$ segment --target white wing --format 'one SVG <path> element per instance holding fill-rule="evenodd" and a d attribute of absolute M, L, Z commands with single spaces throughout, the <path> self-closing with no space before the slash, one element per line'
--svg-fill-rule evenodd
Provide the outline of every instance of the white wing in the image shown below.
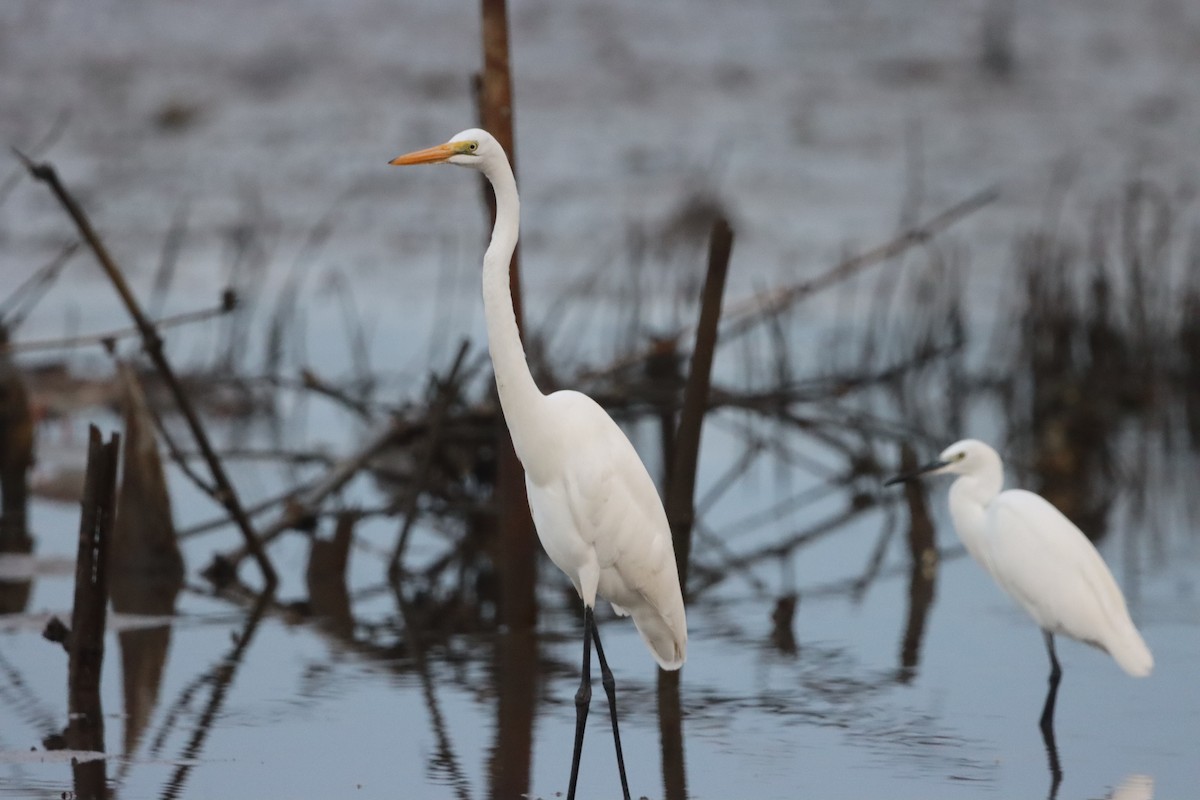
<path fill-rule="evenodd" d="M 1044 630 L 1076 638 L 1110 652 L 1126 670 L 1134 674 L 1147 674 L 1153 661 L 1129 617 L 1123 595 L 1105 562 L 1089 539 L 1053 505 L 1038 495 L 1021 489 L 1002 492 L 988 507 L 986 546 L 993 578 L 1024 608 Z"/>
<path fill-rule="evenodd" d="M 628 438 L 602 408 L 584 394 L 564 390 L 549 395 L 554 420 L 570 437 L 561 447 L 557 465 L 543 484 L 527 478 L 530 503 L 541 541 L 553 561 L 571 577 L 585 602 L 593 603 L 595 592 L 612 603 L 618 612 L 629 614 L 658 662 L 666 669 L 678 669 L 686 657 L 686 620 L 669 527 L 656 487 Z"/>

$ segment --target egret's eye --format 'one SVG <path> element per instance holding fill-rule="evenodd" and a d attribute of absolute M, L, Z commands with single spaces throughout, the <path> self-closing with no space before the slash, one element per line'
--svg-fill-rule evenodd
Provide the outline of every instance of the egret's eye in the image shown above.
<path fill-rule="evenodd" d="M 469 143 L 467 148 L 468 152 L 475 153 L 478 149 L 478 143 L 473 141 Z"/>
<path fill-rule="evenodd" d="M 953 461 L 959 461 L 963 460 L 966 456 L 965 451 L 960 451 L 953 456 Z"/>

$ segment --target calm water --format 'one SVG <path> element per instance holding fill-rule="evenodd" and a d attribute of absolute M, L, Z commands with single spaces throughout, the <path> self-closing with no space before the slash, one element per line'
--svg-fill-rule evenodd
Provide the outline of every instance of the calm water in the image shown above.
<path fill-rule="evenodd" d="M 547 345 L 554 363 L 611 355 L 619 340 L 689 319 L 703 239 L 684 212 L 697 192 L 727 204 L 738 228 L 730 297 L 821 270 L 847 246 L 880 243 L 895 231 L 905 197 L 920 216 L 998 181 L 1002 200 L 955 231 L 942 253 L 970 255 L 970 287 L 990 300 L 972 311 L 972 359 L 985 357 L 991 315 L 1019 303 L 1009 265 L 1013 235 L 1044 217 L 1051 184 L 1065 180 L 1067 218 L 1080 221 L 1132 174 L 1162 181 L 1186 212 L 1200 164 L 1194 133 L 1200 129 L 1200 18 L 1193 4 L 1065 3 L 1017 10 L 1014 76 L 999 82 L 978 68 L 980 4 L 950 3 L 582 3 L 511 3 L 529 314 L 534 325 L 580 275 L 601 274 L 596 293 L 620 309 L 610 321 L 574 312 Z M 289 273 L 302 274 L 299 329 L 282 366 L 312 365 L 332 381 L 353 374 L 338 286 L 347 286 L 386 399 L 416 396 L 430 364 L 443 365 L 462 334 L 480 334 L 476 268 L 483 229 L 474 181 L 448 169 L 396 174 L 381 165 L 400 151 L 437 142 L 473 121 L 467 77 L 477 64 L 475 3 L 88 3 L 39 0 L 0 7 L 0 139 L 29 148 L 67 117 L 49 155 L 85 201 L 141 291 L 146 293 L 173 216 L 188 220 L 169 310 L 204 305 L 232 274 L 251 300 L 244 370 L 259 368 L 265 322 Z M 618 683 L 626 759 L 635 796 L 794 798 L 1046 797 L 1052 782 L 1037 724 L 1048 669 L 1038 632 L 955 546 L 940 485 L 930 489 L 942 559 L 914 668 L 900 663 L 911 598 L 904 507 L 869 474 L 849 481 L 855 491 L 883 500 L 786 556 L 760 558 L 703 592 L 689 608 L 690 648 L 679 691 L 683 758 L 663 757 L 665 694 L 633 628 L 601 608 L 602 634 Z M 115 618 L 103 677 L 110 778 L 116 797 L 490 797 L 528 776 L 533 797 L 566 792 L 579 664 L 579 622 L 567 581 L 543 563 L 537 637 L 517 640 L 452 618 L 450 636 L 408 637 L 414 595 L 401 606 L 383 578 L 398 521 L 360 522 L 349 570 L 352 615 L 317 621 L 292 604 L 306 599 L 307 540 L 296 534 L 271 548 L 284 582 L 277 603 L 255 619 L 246 604 L 210 597 L 198 571 L 237 538 L 229 529 L 185 542 L 189 578 L 171 621 Z M 1200 783 L 1195 665 L 1200 658 L 1200 555 L 1190 453 L 1128 425 L 1112 436 L 1119 478 L 1101 546 L 1157 659 L 1152 679 L 1132 681 L 1102 654 L 1065 641 L 1056 734 L 1064 775 L 1058 798 L 1192 797 Z M 66 724 L 66 657 L 39 636 L 49 614 L 69 615 L 78 509 L 40 499 L 32 508 L 38 555 L 24 612 L 0 616 L 0 797 L 57 797 L 73 788 L 71 766 L 41 743 Z M 746 426 L 771 439 L 789 458 L 760 457 L 704 511 L 696 574 L 842 517 L 852 497 L 830 477 L 847 473 L 846 454 L 797 429 L 767 428 L 726 410 L 706 427 L 698 494 L 705 498 L 745 450 Z M 0 205 L 0 297 L 72 236 L 42 189 L 21 183 Z M 121 311 L 81 257 L 19 332 L 26 339 L 123 325 Z M 828 355 L 856 345 L 872 311 L 864 288 L 810 305 L 793 325 L 796 371 L 826 372 Z M 995 398 L 975 397 L 933 414 L 902 414 L 884 399 L 874 409 L 884 424 L 911 431 L 923 458 L 945 443 L 949 419 L 999 443 L 1015 435 Z M 347 452 L 366 432 L 331 404 L 283 395 L 284 443 Z M 596 685 L 581 776 L 581 798 L 620 796 L 601 692 Z M 112 414 L 89 407 L 42 431 L 42 468 L 79 462 L 87 420 L 117 428 Z M 277 465 L 237 463 L 232 476 L 248 501 L 274 494 L 297 476 Z M 208 363 L 222 338 L 216 326 L 171 338 L 172 357 L 182 364 Z M 178 473 L 170 475 L 176 524 L 183 529 L 217 513 Z M 762 356 L 732 347 L 718 358 L 718 379 L 736 384 Z M 411 559 L 427 564 L 446 549 L 439 525 L 418 527 Z M 221 443 L 274 444 L 269 425 L 216 429 Z M 772 609 L 798 594 L 791 641 L 773 634 Z M 817 407 L 842 442 L 853 401 Z M 378 488 L 364 479 L 349 487 L 346 504 L 378 505 Z M 656 475 L 657 438 L 649 424 L 632 432 Z M 79 353 L 74 368 L 104 374 L 107 361 Z M 920 395 L 939 398 L 944 372 L 932 371 Z M 622 304 L 632 293 L 644 296 L 632 323 Z M 891 442 L 876 451 L 894 465 Z"/>

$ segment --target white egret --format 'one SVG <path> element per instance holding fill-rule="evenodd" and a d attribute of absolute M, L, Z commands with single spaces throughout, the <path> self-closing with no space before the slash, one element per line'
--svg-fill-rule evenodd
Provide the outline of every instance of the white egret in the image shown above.
<path fill-rule="evenodd" d="M 1002 491 L 1004 478 L 1001 458 L 993 448 L 979 440 L 965 439 L 946 448 L 934 463 L 887 481 L 886 486 L 928 474 L 953 474 L 959 476 L 949 490 L 949 505 L 954 527 L 969 553 L 1018 604 L 1026 610 L 1042 630 L 1051 663 L 1050 686 L 1040 722 L 1044 733 L 1051 734 L 1055 701 L 1062 670 L 1055 653 L 1053 636 L 1058 633 L 1094 646 L 1109 653 L 1128 674 L 1141 678 L 1151 673 L 1153 657 L 1130 618 L 1122 592 L 1096 548 L 1084 534 L 1054 506 L 1036 493 L 1018 489 Z"/>
<path fill-rule="evenodd" d="M 519 201 L 514 176 L 503 148 L 488 132 L 471 128 L 454 136 L 446 143 L 398 157 L 391 165 L 450 163 L 478 170 L 488 178 L 496 197 L 496 216 L 491 238 L 483 259 L 483 297 L 489 347 L 501 406 L 517 454 L 525 470 L 528 499 L 539 540 L 552 561 L 569 577 L 584 603 L 584 635 L 581 685 L 576 695 L 576 730 L 568 797 L 574 797 L 590 696 L 590 645 L 594 640 L 610 709 L 613 734 L 624 797 L 630 800 L 617 724 L 615 684 L 605 658 L 592 612 L 598 595 L 609 601 L 617 615 L 630 616 L 657 663 L 665 670 L 678 670 L 685 661 L 687 637 L 684 605 L 668 522 L 654 483 L 626 435 L 596 402 L 580 392 L 565 390 L 545 395 L 538 389 L 528 367 L 514 313 L 509 280 L 509 266 L 519 232 Z"/>

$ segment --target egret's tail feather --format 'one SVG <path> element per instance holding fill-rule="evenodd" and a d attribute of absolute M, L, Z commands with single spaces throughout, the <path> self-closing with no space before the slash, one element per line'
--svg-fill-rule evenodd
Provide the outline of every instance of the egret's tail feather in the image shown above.
<path fill-rule="evenodd" d="M 1153 656 L 1140 634 L 1131 623 L 1127 631 L 1116 641 L 1110 643 L 1107 649 L 1121 668 L 1133 677 L 1145 677 L 1151 673 L 1154 663 Z"/>
<path fill-rule="evenodd" d="M 685 661 L 687 641 L 686 624 L 681 622 L 677 631 L 662 615 L 652 608 L 633 611 L 632 617 L 639 634 L 650 650 L 653 657 L 662 669 L 672 671 L 680 669 Z"/>

